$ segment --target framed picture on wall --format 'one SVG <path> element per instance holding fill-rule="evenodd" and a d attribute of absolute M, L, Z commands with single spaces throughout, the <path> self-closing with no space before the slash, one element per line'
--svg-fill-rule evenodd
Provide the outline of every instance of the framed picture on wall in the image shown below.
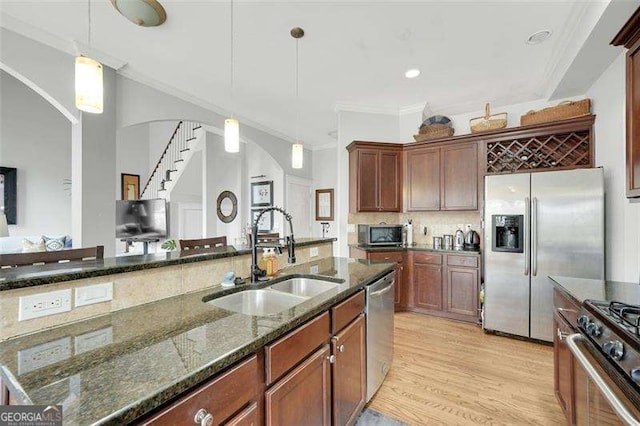
<path fill-rule="evenodd" d="M 139 199 L 140 195 L 140 188 L 139 190 L 140 182 L 140 175 L 127 174 L 121 173 L 121 200 L 135 200 Z"/>
<path fill-rule="evenodd" d="M 255 182 L 251 183 L 251 207 L 265 207 L 273 205 L 273 181 L 263 181 L 259 182 Z"/>
<path fill-rule="evenodd" d="M 7 224 L 17 224 L 17 187 L 16 183 L 17 179 L 17 168 L 0 167 L 0 214 L 5 214 L 7 220 Z"/>
<path fill-rule="evenodd" d="M 273 211 L 270 211 L 261 216 L 258 226 L 258 232 L 270 232 L 273 227 Z M 251 223 L 253 224 L 261 211 L 261 209 L 252 209 Z"/>
<path fill-rule="evenodd" d="M 315 191 L 316 216 L 315 221 L 334 221 L 334 189 L 319 189 Z"/>

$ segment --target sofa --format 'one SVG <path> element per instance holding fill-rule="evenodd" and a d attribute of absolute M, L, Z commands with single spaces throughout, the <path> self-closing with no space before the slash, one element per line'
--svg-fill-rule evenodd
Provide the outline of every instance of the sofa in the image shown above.
<path fill-rule="evenodd" d="M 25 239 L 29 241 L 34 244 L 38 244 L 41 239 L 42 239 L 43 235 L 33 235 L 29 236 L 16 236 L 0 237 L 0 254 L 16 253 L 20 253 L 24 252 L 24 246 L 23 242 Z M 70 236 L 66 236 L 64 248 L 72 248 L 72 240 Z M 48 236 L 58 237 L 60 236 L 44 234 Z"/>

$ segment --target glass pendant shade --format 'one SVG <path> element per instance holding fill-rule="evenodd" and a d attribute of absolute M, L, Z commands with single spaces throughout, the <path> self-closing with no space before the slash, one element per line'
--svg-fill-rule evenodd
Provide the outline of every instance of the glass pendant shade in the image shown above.
<path fill-rule="evenodd" d="M 103 113 L 103 72 L 102 65 L 98 62 L 90 58 L 82 56 L 77 56 L 75 62 L 75 104 L 77 108 L 83 111 L 91 113 Z"/>
<path fill-rule="evenodd" d="M 296 169 L 300 169 L 303 168 L 303 145 L 298 143 L 292 145 L 292 168 Z"/>
<path fill-rule="evenodd" d="M 225 151 L 232 153 L 238 153 L 240 144 L 239 137 L 239 124 L 238 120 L 234 119 L 226 119 L 225 122 L 224 141 L 225 139 Z"/>

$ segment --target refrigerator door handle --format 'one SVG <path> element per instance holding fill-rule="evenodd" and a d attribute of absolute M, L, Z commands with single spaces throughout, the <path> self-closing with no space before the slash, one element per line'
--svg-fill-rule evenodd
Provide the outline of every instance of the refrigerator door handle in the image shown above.
<path fill-rule="evenodd" d="M 530 225 L 530 201 L 529 197 L 525 197 L 525 216 L 524 233 L 525 237 L 524 248 L 524 259 L 525 263 L 524 270 L 524 275 L 527 276 L 529 275 L 530 255 L 529 227 Z"/>
<path fill-rule="evenodd" d="M 532 238 L 531 251 L 532 275 L 537 277 L 537 216 L 537 212 L 538 202 L 537 197 L 533 197 L 532 210 L 532 215 L 531 240 Z"/>

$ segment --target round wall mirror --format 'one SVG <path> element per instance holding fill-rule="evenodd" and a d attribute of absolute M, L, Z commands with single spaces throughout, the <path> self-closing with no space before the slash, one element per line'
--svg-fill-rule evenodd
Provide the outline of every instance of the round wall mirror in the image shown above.
<path fill-rule="evenodd" d="M 237 198 L 233 192 L 229 191 L 224 191 L 217 197 L 217 213 L 218 217 L 221 221 L 225 223 L 229 223 L 233 221 L 237 215 Z"/>

